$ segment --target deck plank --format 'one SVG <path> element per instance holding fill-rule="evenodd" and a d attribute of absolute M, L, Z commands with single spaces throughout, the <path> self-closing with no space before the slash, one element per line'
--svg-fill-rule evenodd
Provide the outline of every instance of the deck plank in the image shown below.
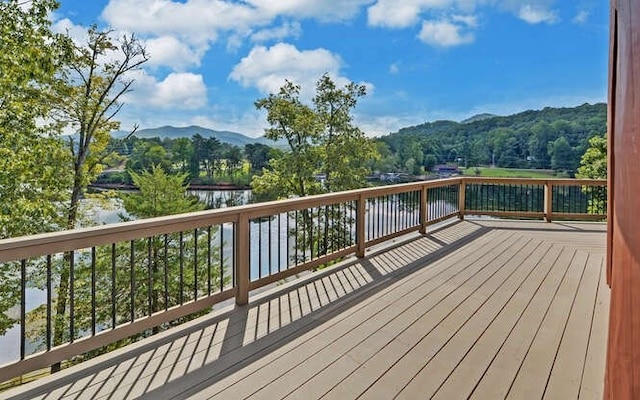
<path fill-rule="evenodd" d="M 609 297 L 603 270 L 606 225 L 595 223 L 551 223 L 481 219 L 462 221 L 423 235 L 413 234 L 371 247 L 362 260 L 350 259 L 339 265 L 260 292 L 247 306 L 221 309 L 210 315 L 51 376 L 7 392 L 7 398 L 86 399 L 133 398 L 166 399 L 195 398 L 314 399 L 387 398 L 490 399 L 517 398 L 602 398 Z"/>

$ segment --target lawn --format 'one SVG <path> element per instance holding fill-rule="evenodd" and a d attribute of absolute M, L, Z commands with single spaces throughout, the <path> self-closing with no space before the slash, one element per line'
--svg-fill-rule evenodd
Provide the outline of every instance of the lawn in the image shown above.
<path fill-rule="evenodd" d="M 538 178 L 542 179 L 551 178 L 565 178 L 567 174 L 556 174 L 551 170 L 520 169 L 504 168 L 479 167 L 480 175 L 476 174 L 476 168 L 469 168 L 465 170 L 462 170 L 462 174 L 468 176 L 495 177 L 524 178 Z"/>

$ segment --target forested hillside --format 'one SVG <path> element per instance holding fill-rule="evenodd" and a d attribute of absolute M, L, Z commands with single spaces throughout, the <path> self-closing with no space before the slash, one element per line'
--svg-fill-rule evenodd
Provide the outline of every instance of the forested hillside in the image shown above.
<path fill-rule="evenodd" d="M 483 115 L 483 118 L 473 118 L 461 123 L 450 121 L 438 121 L 400 129 L 398 132 L 379 138 L 379 150 L 383 156 L 376 166 L 379 170 L 400 170 L 416 174 L 431 169 L 436 163 L 455 163 L 469 167 L 494 164 L 499 167 L 552 169 L 560 171 L 565 171 L 572 175 L 578 167 L 581 158 L 588 146 L 589 139 L 594 136 L 602 136 L 606 133 L 607 110 L 604 102 L 592 105 L 586 104 L 572 108 L 552 108 L 548 107 L 538 111 L 528 111 L 504 117 Z"/>

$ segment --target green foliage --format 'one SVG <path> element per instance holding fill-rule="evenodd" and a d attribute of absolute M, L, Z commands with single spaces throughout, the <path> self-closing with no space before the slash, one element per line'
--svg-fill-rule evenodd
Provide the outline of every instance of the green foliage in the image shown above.
<path fill-rule="evenodd" d="M 366 94 L 365 87 L 351 83 L 339 89 L 328 75 L 324 75 L 317 83 L 315 96 L 312 100 L 312 106 L 303 103 L 300 99 L 300 87 L 288 81 L 277 93 L 256 101 L 256 108 L 267 110 L 267 120 L 270 126 L 264 133 L 268 139 L 285 141 L 289 148 L 278 157 L 270 160 L 268 168 L 263 169 L 262 175 L 253 177 L 252 186 L 257 196 L 276 198 L 300 197 L 333 191 L 338 191 L 359 188 L 366 185 L 365 177 L 370 171 L 369 167 L 377 157 L 376 147 L 372 140 L 366 138 L 361 130 L 352 123 L 351 111 L 356 106 L 358 98 Z M 303 259 L 309 254 L 322 255 L 330 251 L 327 241 L 339 248 L 347 243 L 350 233 L 346 230 L 351 221 L 349 210 L 325 208 L 314 210 L 302 210 L 296 214 L 296 251 Z"/>
<path fill-rule="evenodd" d="M 148 60 L 145 49 L 134 35 L 126 36 L 114 40 L 112 31 L 101 31 L 94 25 L 88 30 L 86 43 L 78 44 L 67 38 L 68 60 L 63 76 L 66 85 L 59 86 L 57 104 L 58 118 L 68 124 L 76 133 L 69 139 L 69 148 L 73 156 L 73 183 L 68 212 L 68 228 L 72 228 L 76 225 L 79 201 L 88 184 L 96 179 L 101 172 L 103 161 L 109 154 L 110 132 L 119 128 L 119 122 L 114 119 L 122 107 L 120 100 L 130 90 L 133 80 L 129 78 L 131 72 L 137 69 Z"/>
<path fill-rule="evenodd" d="M 312 99 L 313 107 L 302 103 L 299 97 L 300 87 L 287 81 L 277 94 L 273 94 L 256 102 L 256 108 L 268 110 L 267 120 L 271 126 L 265 132 L 265 137 L 272 140 L 285 140 L 288 146 L 288 151 L 282 153 L 280 157 L 270 160 L 269 169 L 264 169 L 262 175 L 253 178 L 252 187 L 258 195 L 267 193 L 273 198 L 283 198 L 291 196 L 304 196 L 332 191 L 348 190 L 365 186 L 365 177 L 370 171 L 367 165 L 378 156 L 373 141 L 365 137 L 362 131 L 352 124 L 351 110 L 356 106 L 358 98 L 366 94 L 365 87 L 351 83 L 339 89 L 327 74 L 318 81 L 316 88 L 316 96 Z M 324 176 L 324 183 L 316 178 L 320 173 Z"/>
<path fill-rule="evenodd" d="M 390 148 L 391 154 L 385 156 L 384 168 L 379 170 L 415 173 L 421 167 L 426 167 L 425 163 L 426 155 L 431 154 L 435 155 L 439 163 L 455 162 L 458 158 L 462 159 L 461 164 L 469 167 L 494 164 L 499 167 L 520 168 L 558 169 L 573 174 L 579 165 L 579 157 L 588 146 L 588 139 L 606 129 L 606 106 L 602 104 L 586 104 L 573 108 L 548 108 L 538 111 L 529 111 L 505 117 L 490 116 L 486 118 L 472 119 L 462 123 L 450 121 L 438 121 L 401 129 L 400 131 L 378 139 Z M 563 136 L 566 141 L 555 142 Z M 552 160 L 554 152 L 557 156 Z"/>
<path fill-rule="evenodd" d="M 597 179 L 607 179 L 607 153 L 608 145 L 606 136 L 594 136 L 589 141 L 589 147 L 582 156 L 576 177 L 580 178 Z M 598 214 L 602 214 L 606 212 L 606 206 L 607 194 L 605 188 L 591 188 L 593 195 L 589 200 L 588 209 L 589 213 Z M 589 190 L 586 187 L 583 191 Z"/>
<path fill-rule="evenodd" d="M 60 229 L 64 225 L 63 206 L 68 197 L 70 155 L 63 145 L 55 136 L 59 131 L 60 126 L 56 124 L 43 124 L 51 113 L 52 97 L 55 89 L 59 83 L 56 77 L 65 58 L 60 36 L 51 32 L 48 17 L 58 6 L 57 1 L 33 0 L 29 7 L 22 7 L 17 0 L 0 1 L 0 238 L 24 235 Z"/>
<path fill-rule="evenodd" d="M 589 147 L 581 157 L 580 166 L 576 175 L 578 178 L 599 179 L 607 179 L 607 140 L 606 136 L 594 136 L 589 141 Z"/>
<path fill-rule="evenodd" d="M 130 172 L 134 185 L 140 190 L 136 193 L 123 195 L 123 201 L 126 212 L 138 219 L 156 217 L 200 210 L 204 208 L 197 198 L 187 195 L 186 190 L 186 174 L 178 175 L 171 175 L 166 173 L 162 167 L 156 165 L 152 167 L 150 171 L 146 170 L 139 174 L 131 171 Z"/>

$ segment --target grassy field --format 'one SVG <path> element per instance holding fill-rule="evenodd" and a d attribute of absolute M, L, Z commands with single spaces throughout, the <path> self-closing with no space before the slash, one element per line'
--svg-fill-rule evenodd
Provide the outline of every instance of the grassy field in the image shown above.
<path fill-rule="evenodd" d="M 550 170 L 517 169 L 503 168 L 479 167 L 480 174 L 476 174 L 476 168 L 469 168 L 465 170 L 462 170 L 463 175 L 470 176 L 493 177 L 527 178 L 539 178 L 543 179 L 550 178 L 565 178 L 566 174 L 554 174 L 554 172 Z"/>

